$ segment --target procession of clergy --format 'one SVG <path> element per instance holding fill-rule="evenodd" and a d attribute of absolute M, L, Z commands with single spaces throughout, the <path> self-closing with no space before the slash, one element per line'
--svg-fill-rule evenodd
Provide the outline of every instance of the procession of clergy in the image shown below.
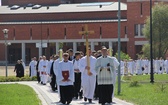
<path fill-rule="evenodd" d="M 36 61 L 36 57 L 32 58 L 32 60 L 30 63 L 30 76 L 32 77 L 37 75 L 37 78 L 38 82 L 44 85 L 48 82 L 49 78 L 51 78 L 50 84 L 53 91 L 57 90 L 59 94 L 60 98 L 60 102 L 64 104 L 70 104 L 73 98 L 76 99 L 80 99 L 84 98 L 84 101 L 89 101 L 87 102 L 92 103 L 93 98 L 99 99 L 99 104 L 105 105 L 106 103 L 111 104 L 112 102 L 114 87 L 118 68 L 119 64 L 118 60 L 114 57 L 109 56 L 111 51 L 104 46 L 102 46 L 101 50 L 97 51 L 98 52 L 92 51 L 89 47 L 88 52 L 89 56 L 84 56 L 83 52 L 76 51 L 73 57 L 73 51 L 74 50 L 70 49 L 64 53 L 61 49 L 56 56 L 55 55 L 51 56 L 49 61 L 47 60 L 45 56 L 39 57 L 39 61 Z M 141 74 L 149 74 L 150 72 L 150 64 L 149 60 L 145 59 L 139 59 L 135 61 L 131 60 L 127 60 L 121 61 L 120 68 L 121 66 L 121 75 L 136 74 L 140 75 Z M 165 72 L 168 73 L 168 60 L 163 61 L 162 57 L 160 60 L 154 60 L 154 67 L 155 73 L 161 74 Z"/>

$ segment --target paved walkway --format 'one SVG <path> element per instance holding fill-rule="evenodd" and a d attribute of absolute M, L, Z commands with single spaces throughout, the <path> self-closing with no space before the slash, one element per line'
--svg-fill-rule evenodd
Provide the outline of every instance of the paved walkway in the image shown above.
<path fill-rule="evenodd" d="M 57 92 L 53 92 L 51 89 L 49 84 L 45 85 L 38 84 L 37 82 L 2 82 L 4 83 L 0 83 L 1 84 L 8 84 L 15 83 L 24 84 L 29 86 L 33 88 L 37 94 L 42 103 L 42 105 L 63 105 L 57 101 L 59 101 L 59 97 Z M 80 99 L 78 100 L 73 100 L 70 105 L 99 105 L 97 100 L 93 100 L 93 103 L 91 104 L 87 103 L 89 102 L 84 102 L 82 98 L 80 101 Z M 114 98 L 113 101 L 114 102 L 110 105 L 132 105 L 134 104 L 128 103 L 126 102 L 116 98 Z"/>

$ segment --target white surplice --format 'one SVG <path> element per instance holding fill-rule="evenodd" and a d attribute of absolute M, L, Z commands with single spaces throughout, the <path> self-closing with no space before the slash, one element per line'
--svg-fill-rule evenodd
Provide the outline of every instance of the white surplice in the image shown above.
<path fill-rule="evenodd" d="M 96 58 L 92 56 L 89 57 L 90 63 L 90 72 L 94 75 L 89 76 L 87 73 L 87 70 L 85 68 L 87 65 L 87 58 L 86 56 L 82 58 L 81 57 L 79 64 L 79 68 L 82 74 L 81 77 L 81 85 L 83 89 L 83 93 L 84 97 L 88 98 L 89 99 L 93 99 L 95 89 L 96 79 L 96 73 L 95 68 Z"/>

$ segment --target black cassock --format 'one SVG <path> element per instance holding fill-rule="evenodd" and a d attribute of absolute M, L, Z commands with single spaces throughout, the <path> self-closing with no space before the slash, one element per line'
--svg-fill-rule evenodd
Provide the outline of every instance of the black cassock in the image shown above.
<path fill-rule="evenodd" d="M 53 61 L 50 69 L 50 73 L 52 77 L 51 78 L 51 83 L 50 84 L 53 91 L 55 91 L 57 89 L 56 84 L 56 76 L 54 72 L 53 67 L 54 61 Z"/>
<path fill-rule="evenodd" d="M 24 77 L 24 68 L 22 64 L 17 64 L 15 65 L 16 77 Z"/>

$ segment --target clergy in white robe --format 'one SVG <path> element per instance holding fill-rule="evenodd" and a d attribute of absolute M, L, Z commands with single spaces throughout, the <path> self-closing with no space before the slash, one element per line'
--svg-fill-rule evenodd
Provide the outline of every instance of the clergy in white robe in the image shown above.
<path fill-rule="evenodd" d="M 163 61 L 162 57 L 160 57 L 159 64 L 160 66 L 158 74 L 163 74 L 164 72 L 164 59 Z"/>
<path fill-rule="evenodd" d="M 99 93 L 99 103 L 102 103 L 100 104 L 105 105 L 105 103 L 109 103 L 109 105 L 112 101 L 112 97 L 113 89 L 114 88 L 113 86 L 115 82 L 115 75 L 116 69 L 119 65 L 119 64 L 118 60 L 114 57 L 107 56 L 107 50 L 104 46 L 102 49 L 102 56 L 98 58 L 96 64 L 95 68 L 97 75 L 98 78 L 97 78 Z"/>
<path fill-rule="evenodd" d="M 149 72 L 149 61 L 146 57 L 143 61 L 143 65 L 144 69 L 143 73 L 146 74 L 150 73 Z"/>
<path fill-rule="evenodd" d="M 51 56 L 49 61 L 48 62 L 48 69 L 47 74 L 51 75 L 50 74 L 50 70 L 53 62 L 53 56 Z"/>
<path fill-rule="evenodd" d="M 124 62 L 122 61 L 119 63 L 121 63 L 120 66 L 121 73 L 120 71 L 121 75 L 124 75 Z"/>
<path fill-rule="evenodd" d="M 54 61 L 53 68 L 54 73 L 56 76 L 56 80 L 57 88 L 60 100 L 61 102 L 60 92 L 60 88 L 58 80 L 58 75 L 59 75 L 58 71 L 59 63 L 60 62 L 63 60 L 62 57 L 62 56 L 61 57 L 60 59 L 60 54 L 61 55 L 63 55 L 61 54 L 60 53 L 60 51 L 58 52 L 59 56 L 59 58 L 58 59 Z"/>
<path fill-rule="evenodd" d="M 30 63 L 29 65 L 31 72 L 30 73 L 30 77 L 36 76 L 37 74 L 36 67 L 37 63 L 36 58 L 35 56 Z"/>
<path fill-rule="evenodd" d="M 47 61 L 45 56 L 43 56 L 43 60 L 41 61 L 40 61 L 39 65 L 40 65 L 41 79 L 42 84 L 45 85 L 46 85 L 48 77 L 47 73 L 48 69 L 48 59 Z"/>
<path fill-rule="evenodd" d="M 58 73 L 58 80 L 60 87 L 60 91 L 61 101 L 63 104 L 67 104 L 67 105 L 71 103 L 73 96 L 73 89 L 74 75 L 74 71 L 73 64 L 72 62 L 68 60 L 69 56 L 69 54 L 68 53 L 64 53 L 63 55 L 64 59 L 63 61 L 59 62 Z"/>
<path fill-rule="evenodd" d="M 138 59 L 136 62 L 136 73 L 137 75 L 141 75 L 142 73 L 143 64 L 142 59 Z"/>
<path fill-rule="evenodd" d="M 128 63 L 129 74 L 130 73 L 132 76 L 134 74 L 135 64 L 135 63 L 131 58 Z"/>
<path fill-rule="evenodd" d="M 95 68 L 96 58 L 92 56 L 91 55 L 91 51 L 89 48 L 89 54 L 90 54 L 89 58 L 90 62 L 90 67 L 87 66 L 87 56 L 84 56 L 84 57 L 80 59 L 79 68 L 80 69 L 82 74 L 81 79 L 81 83 L 83 91 L 84 99 L 84 101 L 87 101 L 88 98 L 89 103 L 92 103 L 92 100 L 94 95 L 96 80 L 96 73 Z M 90 73 L 92 74 L 88 75 L 88 69 L 90 69 Z"/>
<path fill-rule="evenodd" d="M 129 65 L 127 60 L 124 60 L 124 75 L 128 75 L 129 71 L 128 69 Z"/>
<path fill-rule="evenodd" d="M 166 61 L 165 59 L 164 64 L 165 71 L 168 75 L 168 57 L 166 57 Z"/>
<path fill-rule="evenodd" d="M 156 67 L 154 67 L 155 69 L 154 68 L 155 72 L 155 73 L 159 73 L 160 71 L 160 64 L 158 58 L 156 58 L 155 61 L 154 65 L 155 64 L 154 66 Z"/>
<path fill-rule="evenodd" d="M 81 56 L 80 52 L 76 52 L 75 55 L 75 59 L 72 60 L 74 69 L 74 72 L 75 76 L 74 74 L 75 79 L 74 84 L 74 96 L 77 100 L 79 95 L 81 100 L 82 97 L 81 92 L 80 93 L 81 85 L 81 73 L 79 69 L 79 61 Z"/>

